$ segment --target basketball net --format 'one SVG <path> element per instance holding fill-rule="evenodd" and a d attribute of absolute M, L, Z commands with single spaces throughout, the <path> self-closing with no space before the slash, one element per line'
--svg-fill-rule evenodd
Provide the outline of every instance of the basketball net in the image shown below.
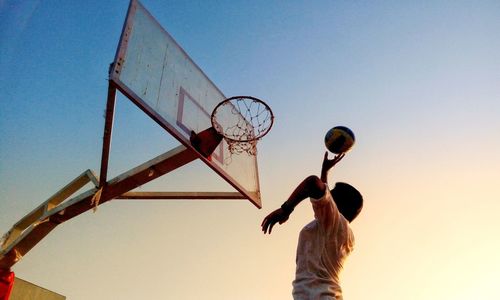
<path fill-rule="evenodd" d="M 211 117 L 212 125 L 218 133 L 222 135 L 228 145 L 228 151 L 232 154 L 237 154 L 246 153 L 254 157 L 257 153 L 257 142 L 270 131 L 274 121 L 274 116 L 269 106 L 261 100 L 250 96 L 235 96 L 227 99 L 218 104 L 214 110 Z"/>

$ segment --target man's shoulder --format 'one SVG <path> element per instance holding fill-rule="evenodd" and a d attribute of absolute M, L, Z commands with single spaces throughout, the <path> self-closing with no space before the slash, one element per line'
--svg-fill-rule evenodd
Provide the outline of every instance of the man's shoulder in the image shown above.
<path fill-rule="evenodd" d="M 311 230 L 317 228 L 318 226 L 319 225 L 317 220 L 315 219 L 314 219 L 303 227 L 303 230 Z"/>

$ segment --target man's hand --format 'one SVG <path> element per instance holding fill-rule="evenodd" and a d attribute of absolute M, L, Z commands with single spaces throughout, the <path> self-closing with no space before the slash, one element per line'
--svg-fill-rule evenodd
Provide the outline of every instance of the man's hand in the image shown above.
<path fill-rule="evenodd" d="M 282 224 L 288 220 L 289 216 L 290 215 L 281 208 L 278 209 L 272 212 L 267 216 L 264 219 L 261 225 L 262 229 L 265 235 L 268 231 L 270 235 L 272 230 L 272 229 L 275 224 L 277 223 Z"/>
<path fill-rule="evenodd" d="M 321 180 L 326 183 L 327 181 L 327 177 L 328 171 L 340 161 L 345 155 L 345 153 L 341 153 L 337 155 L 332 159 L 328 159 L 328 153 L 326 150 L 324 157 L 324 159 L 322 165 L 321 176 Z"/>

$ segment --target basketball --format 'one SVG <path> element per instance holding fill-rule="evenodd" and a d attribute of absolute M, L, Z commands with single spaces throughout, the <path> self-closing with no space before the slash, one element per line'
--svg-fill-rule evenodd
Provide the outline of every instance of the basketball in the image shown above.
<path fill-rule="evenodd" d="M 326 133 L 325 138 L 325 145 L 328 150 L 333 153 L 338 154 L 346 152 L 351 149 L 355 141 L 355 137 L 353 131 L 348 128 L 344 126 L 336 126 L 331 129 Z"/>

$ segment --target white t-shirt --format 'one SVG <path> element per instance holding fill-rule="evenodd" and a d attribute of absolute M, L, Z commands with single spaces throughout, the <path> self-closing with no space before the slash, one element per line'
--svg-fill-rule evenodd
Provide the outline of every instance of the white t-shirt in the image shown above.
<path fill-rule="evenodd" d="M 339 284 L 339 273 L 343 266 L 345 259 L 352 250 L 354 245 L 354 236 L 349 226 L 348 222 L 339 212 L 328 189 L 326 189 L 325 195 L 319 199 L 310 198 L 315 215 L 315 219 L 304 227 L 300 232 L 297 250 L 296 263 L 296 276 L 293 282 L 293 296 L 295 300 L 343 300 L 341 288 Z"/>

